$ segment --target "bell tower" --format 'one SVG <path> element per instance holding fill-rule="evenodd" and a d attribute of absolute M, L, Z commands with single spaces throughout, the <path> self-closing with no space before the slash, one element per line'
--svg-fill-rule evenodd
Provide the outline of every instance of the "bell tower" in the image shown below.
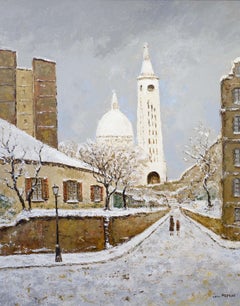
<path fill-rule="evenodd" d="M 160 112 L 159 78 L 155 74 L 150 59 L 147 42 L 144 46 L 142 67 L 141 72 L 137 80 L 138 103 L 137 114 L 137 138 L 138 146 L 142 148 L 149 158 L 149 161 L 144 174 L 143 180 L 142 184 L 154 184 L 166 181 L 167 176 L 166 173 L 166 164 L 163 149 L 162 132 Z"/>

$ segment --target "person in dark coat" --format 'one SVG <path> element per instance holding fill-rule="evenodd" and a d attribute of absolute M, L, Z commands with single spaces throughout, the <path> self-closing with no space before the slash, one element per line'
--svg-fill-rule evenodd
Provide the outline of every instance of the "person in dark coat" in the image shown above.
<path fill-rule="evenodd" d="M 170 216 L 170 220 L 169 227 L 170 235 L 173 235 L 174 231 L 174 224 L 175 226 L 174 220 L 172 215 Z"/>
<path fill-rule="evenodd" d="M 180 222 L 178 219 L 176 222 L 176 227 L 177 235 L 179 235 L 180 227 Z"/>

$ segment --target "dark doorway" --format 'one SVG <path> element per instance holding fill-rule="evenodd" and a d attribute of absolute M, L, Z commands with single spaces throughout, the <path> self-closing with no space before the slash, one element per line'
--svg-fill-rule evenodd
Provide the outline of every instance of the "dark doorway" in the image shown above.
<path fill-rule="evenodd" d="M 150 184 L 159 184 L 160 182 L 160 177 L 158 173 L 156 172 L 150 172 L 148 175 L 147 179 L 147 183 Z"/>

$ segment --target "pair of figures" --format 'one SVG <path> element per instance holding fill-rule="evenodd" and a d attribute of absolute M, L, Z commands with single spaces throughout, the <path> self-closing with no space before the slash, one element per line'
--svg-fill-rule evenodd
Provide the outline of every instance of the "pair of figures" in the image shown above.
<path fill-rule="evenodd" d="M 175 224 L 173 216 L 171 214 L 170 219 L 169 227 L 170 235 L 173 235 L 174 231 Z M 176 222 L 176 228 L 177 234 L 179 234 L 180 228 L 180 222 L 178 219 Z"/>

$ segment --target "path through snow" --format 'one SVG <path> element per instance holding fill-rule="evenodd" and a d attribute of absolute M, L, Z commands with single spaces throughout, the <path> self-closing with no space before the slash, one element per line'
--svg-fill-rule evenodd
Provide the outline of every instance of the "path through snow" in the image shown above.
<path fill-rule="evenodd" d="M 132 305 L 217 305 L 239 305 L 240 295 L 240 250 L 232 250 L 221 247 L 216 243 L 205 233 L 176 209 L 172 212 L 175 219 L 179 219 L 181 223 L 180 235 L 170 236 L 168 231 L 169 219 L 157 228 L 155 232 L 128 254 L 105 263 L 97 263 L 84 265 L 11 269 L 2 269 L 0 273 L 1 287 L 0 286 L 1 305 L 67 305 L 71 306 L 94 305 L 111 305 L 115 306 Z"/>

